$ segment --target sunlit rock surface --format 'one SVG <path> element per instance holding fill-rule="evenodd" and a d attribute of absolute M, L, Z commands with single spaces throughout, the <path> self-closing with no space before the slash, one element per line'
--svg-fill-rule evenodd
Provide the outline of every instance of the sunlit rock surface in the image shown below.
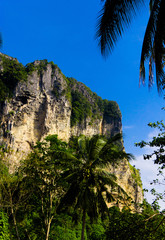
<path fill-rule="evenodd" d="M 12 149 L 11 154 L 7 157 L 12 167 L 19 165 L 20 160 L 27 155 L 36 141 L 40 141 L 50 134 L 57 134 L 60 139 L 67 141 L 73 135 L 77 136 L 81 134 L 88 136 L 99 134 L 110 136 L 122 131 L 121 114 L 118 106 L 116 102 L 112 101 L 103 100 L 99 97 L 83 84 L 71 78 L 66 78 L 57 66 L 46 61 L 36 61 L 30 65 L 32 69 L 27 76 L 27 81 L 22 81 L 18 82 L 13 90 L 13 97 L 0 103 L 0 122 L 1 126 L 0 131 L 0 144 L 7 148 Z M 137 180 L 134 173 L 129 164 L 125 159 L 118 167 L 111 167 L 110 171 L 114 173 L 118 178 L 119 183 L 137 204 L 143 201 L 142 187 Z M 3 64 L 0 60 L 0 71 L 3 71 Z M 8 58 L 12 61 L 18 61 L 14 59 Z"/>

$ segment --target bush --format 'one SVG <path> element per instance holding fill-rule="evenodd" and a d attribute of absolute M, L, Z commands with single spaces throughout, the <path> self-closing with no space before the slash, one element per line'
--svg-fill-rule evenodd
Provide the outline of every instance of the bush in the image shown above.
<path fill-rule="evenodd" d="M 1 209 L 0 212 L 0 240 L 10 240 L 9 231 L 8 217 L 7 216 Z"/>

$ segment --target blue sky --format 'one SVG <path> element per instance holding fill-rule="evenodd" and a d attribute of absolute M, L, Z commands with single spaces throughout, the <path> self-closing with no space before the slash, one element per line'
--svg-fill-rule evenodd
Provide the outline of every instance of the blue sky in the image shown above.
<path fill-rule="evenodd" d="M 157 92 L 156 85 L 149 91 L 146 81 L 146 87 L 139 87 L 139 67 L 141 48 L 146 25 L 149 16 L 148 1 L 146 1 L 146 7 L 142 8 L 138 15 L 133 21 L 130 27 L 125 33 L 123 37 L 118 43 L 112 54 L 105 60 L 101 55 L 98 43 L 95 39 L 96 27 L 98 13 L 102 7 L 101 1 L 92 0 L 88 1 L 66 0 L 49 0 L 45 1 L 41 0 L 19 0 L 15 1 L 11 0 L 1 0 L 0 5 L 1 12 L 0 19 L 0 29 L 3 39 L 3 46 L 1 50 L 5 54 L 15 57 L 24 64 L 42 59 L 47 59 L 57 64 L 65 75 L 69 77 L 73 77 L 85 84 L 104 99 L 117 101 L 122 113 L 122 118 L 124 138 L 124 144 L 127 152 L 131 152 L 139 159 L 142 155 L 144 151 L 134 147 L 134 143 L 142 140 L 146 140 L 152 134 L 152 130 L 147 126 L 147 123 L 164 119 L 164 113 L 161 109 L 164 105 L 163 95 L 160 97 Z M 155 171 L 150 162 L 144 164 L 142 160 L 136 160 L 135 165 L 141 169 L 144 185 L 153 179 L 153 172 Z M 146 171 L 146 168 L 151 169 Z"/>

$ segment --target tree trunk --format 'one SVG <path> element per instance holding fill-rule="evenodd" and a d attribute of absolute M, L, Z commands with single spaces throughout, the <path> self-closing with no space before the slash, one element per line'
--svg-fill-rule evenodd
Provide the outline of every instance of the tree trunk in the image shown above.
<path fill-rule="evenodd" d="M 50 228 L 53 217 L 52 216 L 50 220 L 49 218 L 48 226 L 47 227 L 46 240 L 50 239 L 49 238 Z"/>
<path fill-rule="evenodd" d="M 50 226 L 50 221 L 48 224 L 46 236 L 46 240 L 50 239 L 49 238 Z"/>
<path fill-rule="evenodd" d="M 18 240 L 20 240 L 19 234 L 17 226 L 17 223 L 14 210 L 13 204 L 11 191 L 9 189 L 9 196 L 10 200 L 9 198 L 10 203 L 11 213 L 12 215 L 15 228 L 17 237 Z"/>
<path fill-rule="evenodd" d="M 53 201 L 53 195 L 51 191 L 50 190 L 49 197 L 50 201 L 49 212 L 47 217 L 47 221 L 45 222 L 47 222 L 46 239 L 47 240 L 49 239 L 50 228 L 53 217 L 52 215 L 51 217 L 52 213 Z"/>
<path fill-rule="evenodd" d="M 13 207 L 11 204 L 11 211 L 13 218 L 13 220 L 16 232 L 17 238 L 19 240 L 20 240 L 19 233 L 18 231 L 16 219 Z"/>
<path fill-rule="evenodd" d="M 82 229 L 81 236 L 81 240 L 84 240 L 84 233 L 85 229 L 86 217 L 86 212 L 87 211 L 83 210 L 82 224 Z"/>

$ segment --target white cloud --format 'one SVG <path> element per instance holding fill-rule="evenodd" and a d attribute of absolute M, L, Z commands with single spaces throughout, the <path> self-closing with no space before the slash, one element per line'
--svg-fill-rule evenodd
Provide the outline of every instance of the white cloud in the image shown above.
<path fill-rule="evenodd" d="M 147 141 L 151 141 L 153 137 L 158 136 L 159 132 L 159 130 L 157 129 L 155 129 L 148 134 L 148 138 Z"/>
<path fill-rule="evenodd" d="M 123 129 L 131 129 L 135 127 L 132 125 L 128 126 L 123 126 Z"/>
<path fill-rule="evenodd" d="M 164 186 L 160 184 L 158 185 L 152 184 L 152 185 L 150 184 L 153 180 L 159 178 L 159 179 L 161 178 L 157 176 L 158 172 L 158 169 L 159 165 L 155 164 L 154 165 L 153 159 L 148 160 L 144 160 L 143 155 L 144 154 L 151 154 L 156 149 L 155 147 L 151 148 L 147 146 L 141 149 L 142 155 L 139 155 L 135 156 L 135 160 L 131 162 L 136 168 L 140 169 L 141 177 L 143 184 L 143 188 L 145 188 L 149 190 L 149 191 L 153 188 L 155 188 L 157 192 L 161 192 L 160 193 L 164 192 Z M 153 137 L 158 135 L 159 131 L 155 129 L 149 133 L 146 142 L 151 141 Z M 154 196 L 150 194 L 152 193 L 147 192 L 149 193 L 145 193 L 145 197 L 147 198 L 148 202 L 152 203 L 154 198 Z M 165 209 L 165 203 L 162 201 L 159 202 L 161 209 Z"/>

